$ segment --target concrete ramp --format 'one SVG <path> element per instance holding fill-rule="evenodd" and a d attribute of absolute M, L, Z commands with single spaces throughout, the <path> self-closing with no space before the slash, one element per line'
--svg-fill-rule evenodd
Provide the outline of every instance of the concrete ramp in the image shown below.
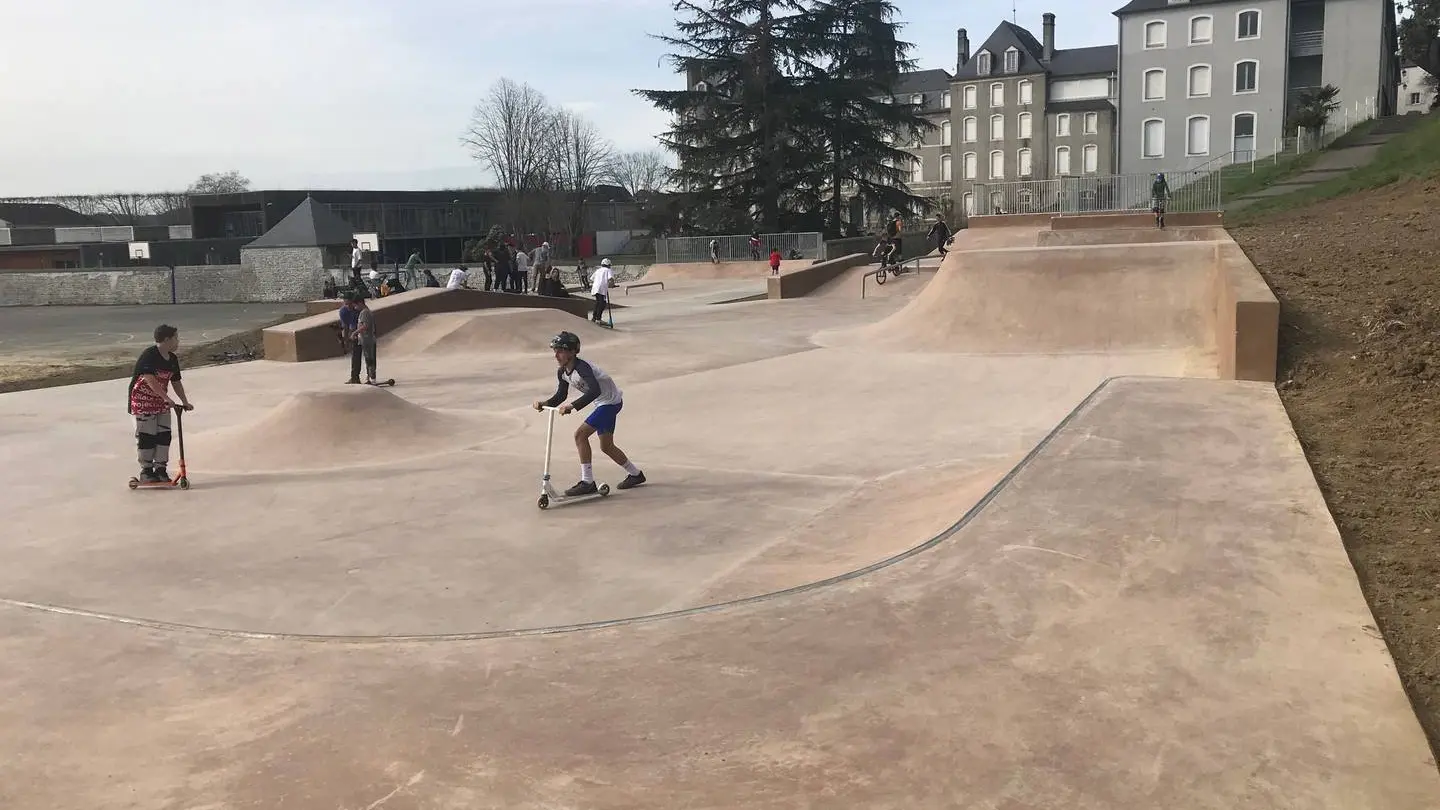
<path fill-rule="evenodd" d="M 642 281 L 745 279 L 752 278 L 762 279 L 768 277 L 771 272 L 767 258 L 759 261 L 697 262 L 656 264 L 642 277 Z M 781 264 L 781 273 L 788 272 L 810 265 L 812 260 L 802 259 L 800 260 L 783 260 Z"/>
<path fill-rule="evenodd" d="M 470 353 L 517 353 L 544 354 L 548 352 L 548 340 L 559 331 L 569 331 L 580 336 L 583 346 L 596 345 L 613 339 L 613 333 L 589 323 L 587 319 L 559 310 L 536 308 L 506 309 L 426 315 L 406 325 L 387 338 L 382 338 L 385 354 L 397 357 L 461 352 Z"/>
<path fill-rule="evenodd" d="M 934 280 L 909 305 L 882 321 L 846 332 L 822 333 L 816 340 L 829 345 L 862 345 L 889 350 L 929 352 L 999 353 L 1183 350 L 1204 354 L 1213 350 L 1213 293 L 1216 247 L 1212 242 L 1083 248 L 1019 248 L 951 253 Z"/>
<path fill-rule="evenodd" d="M 1041 231 L 1037 234 L 1036 245 L 1041 247 L 1054 246 L 1082 246 L 1148 244 L 1200 241 L 1216 241 L 1228 238 L 1223 228 L 1215 227 L 1191 227 L 1158 229 L 1153 228 L 1101 228 L 1090 230 L 1059 230 Z"/>

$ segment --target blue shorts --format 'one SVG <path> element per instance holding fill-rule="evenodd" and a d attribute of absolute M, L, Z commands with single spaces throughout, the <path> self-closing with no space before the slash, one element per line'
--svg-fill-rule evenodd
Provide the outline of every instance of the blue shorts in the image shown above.
<path fill-rule="evenodd" d="M 585 423 L 591 426 L 599 434 L 614 434 L 618 414 L 623 407 L 623 403 L 618 404 L 609 404 L 596 406 L 589 416 L 585 419 Z"/>

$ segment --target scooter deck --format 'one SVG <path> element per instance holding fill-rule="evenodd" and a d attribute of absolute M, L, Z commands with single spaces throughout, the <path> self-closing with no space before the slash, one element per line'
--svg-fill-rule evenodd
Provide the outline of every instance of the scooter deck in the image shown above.
<path fill-rule="evenodd" d="M 128 484 L 129 488 L 133 490 L 142 489 L 169 489 L 174 488 L 187 489 L 191 486 L 188 477 L 183 476 L 177 479 L 157 482 L 146 482 L 134 477 L 130 478 Z"/>
<path fill-rule="evenodd" d="M 393 387 L 396 383 L 395 379 L 391 378 L 381 381 L 376 381 L 372 382 L 367 380 L 365 384 L 377 387 Z"/>
<path fill-rule="evenodd" d="M 543 510 L 553 506 L 559 506 L 571 503 L 610 497 L 611 489 L 608 484 L 599 483 L 597 492 L 582 495 L 568 496 L 559 491 L 552 496 L 549 492 L 542 492 L 537 502 L 537 506 Z"/>

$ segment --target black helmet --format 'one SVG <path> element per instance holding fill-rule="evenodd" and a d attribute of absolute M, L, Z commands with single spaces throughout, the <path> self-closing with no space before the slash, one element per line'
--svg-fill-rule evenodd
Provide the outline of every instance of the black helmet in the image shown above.
<path fill-rule="evenodd" d="M 580 352 L 580 340 L 578 336 L 568 331 L 562 331 L 553 337 L 550 342 L 551 349 L 564 349 L 576 353 Z"/>

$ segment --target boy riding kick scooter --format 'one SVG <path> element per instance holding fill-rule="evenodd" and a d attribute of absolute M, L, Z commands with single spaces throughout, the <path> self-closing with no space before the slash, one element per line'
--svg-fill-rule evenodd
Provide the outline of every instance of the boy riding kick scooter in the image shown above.
<path fill-rule="evenodd" d="M 609 485 L 597 485 L 593 477 L 591 448 L 589 438 L 593 434 L 599 434 L 601 450 L 626 471 L 627 477 L 617 485 L 617 489 L 628 489 L 646 483 L 645 475 L 613 441 L 617 415 L 623 407 L 622 393 L 611 377 L 601 369 L 578 357 L 581 342 L 578 336 L 567 331 L 556 335 L 550 342 L 557 364 L 557 391 L 547 400 L 533 402 L 536 411 L 551 410 L 547 438 L 545 467 L 538 507 L 545 510 L 553 502 L 608 495 Z M 550 481 L 549 469 L 555 414 L 565 415 L 584 408 L 593 403 L 596 407 L 574 434 L 581 463 L 581 480 L 562 493 L 556 491 Z M 562 405 L 572 384 L 583 394 L 572 403 Z"/>

